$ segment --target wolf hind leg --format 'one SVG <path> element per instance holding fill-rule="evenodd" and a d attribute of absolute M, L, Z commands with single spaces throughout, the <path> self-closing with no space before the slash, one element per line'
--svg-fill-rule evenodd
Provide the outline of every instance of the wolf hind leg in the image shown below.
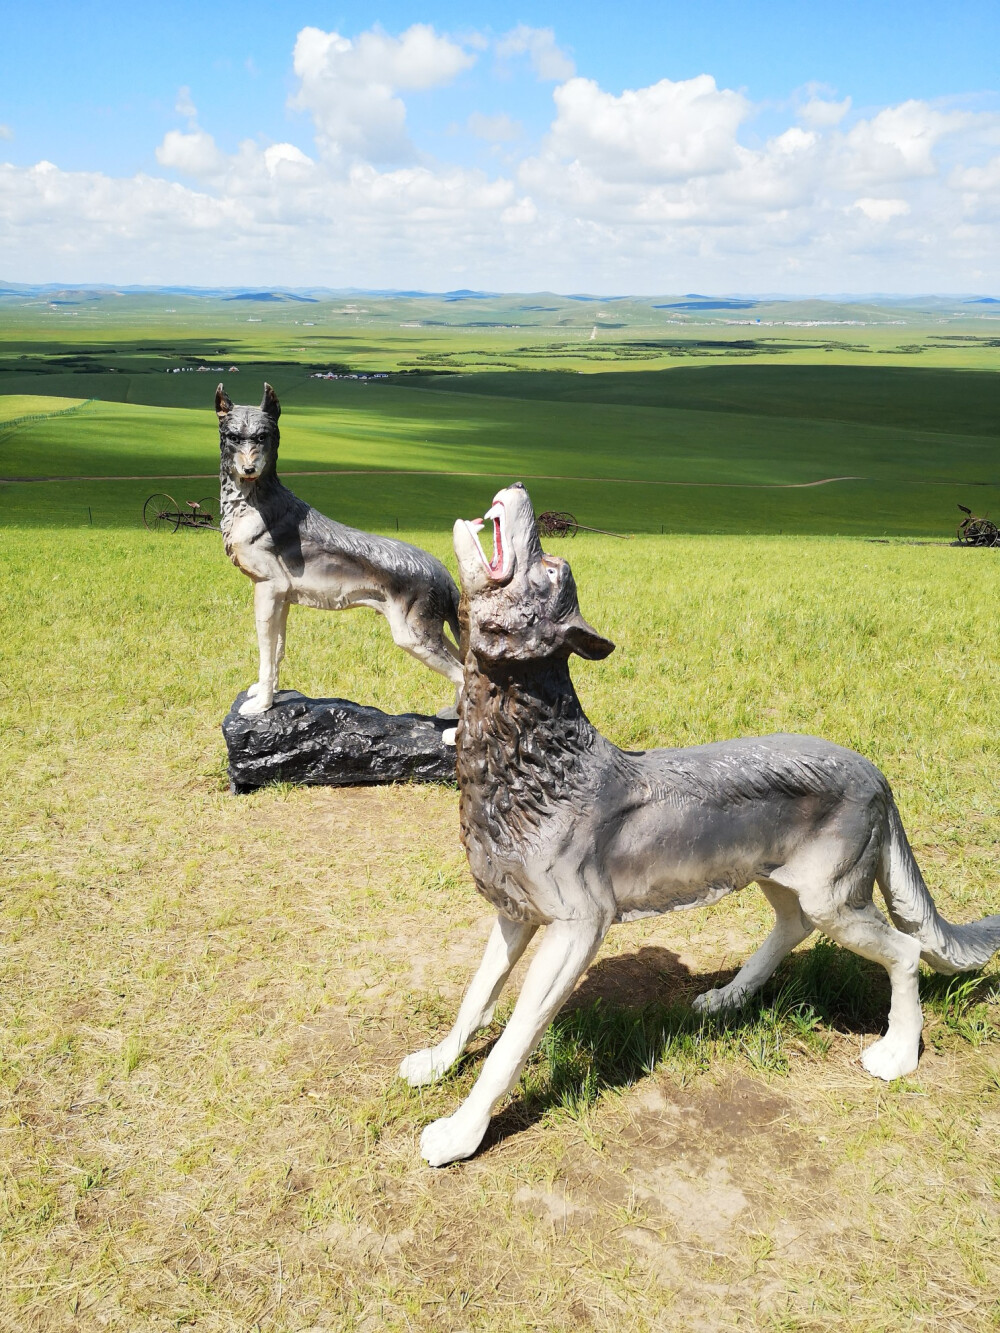
<path fill-rule="evenodd" d="M 725 986 L 712 989 L 698 996 L 693 1002 L 693 1007 L 701 1013 L 715 1013 L 728 1008 L 738 1007 L 767 981 L 787 954 L 812 933 L 814 928 L 803 916 L 797 896 L 793 890 L 772 881 L 760 880 L 759 885 L 775 912 L 775 923 L 768 937 L 744 965 L 733 980 Z"/>
<path fill-rule="evenodd" d="M 862 1061 L 864 1068 L 874 1076 L 889 1081 L 910 1074 L 917 1068 L 922 1027 L 922 1013 L 919 999 L 918 980 L 921 947 L 917 938 L 902 933 L 889 923 L 872 901 L 859 908 L 844 903 L 826 912 L 809 914 L 815 926 L 837 943 L 863 957 L 881 964 L 890 976 L 891 1000 L 887 1032 L 863 1052 Z"/>
<path fill-rule="evenodd" d="M 408 612 L 396 603 L 388 602 L 384 610 L 394 642 L 402 649 L 431 669 L 451 680 L 458 691 L 463 679 L 463 669 L 459 658 L 445 637 L 441 623 L 425 621 L 414 609 Z"/>

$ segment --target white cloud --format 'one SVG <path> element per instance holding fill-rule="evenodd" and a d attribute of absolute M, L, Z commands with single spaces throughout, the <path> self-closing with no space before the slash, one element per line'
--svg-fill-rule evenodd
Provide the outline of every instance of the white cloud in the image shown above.
<path fill-rule="evenodd" d="M 974 167 L 960 167 L 953 172 L 950 183 L 954 189 L 961 192 L 962 209 L 967 219 L 974 223 L 1000 222 L 1000 156 L 995 156 L 982 165 Z"/>
<path fill-rule="evenodd" d="M 212 135 L 199 128 L 196 109 L 189 86 L 182 86 L 178 91 L 175 109 L 177 113 L 188 120 L 189 129 L 187 133 L 175 130 L 168 131 L 162 142 L 155 150 L 156 158 L 162 166 L 196 178 L 208 178 L 219 175 L 225 168 L 226 158 L 218 148 Z"/>
<path fill-rule="evenodd" d="M 987 192 L 1000 191 L 1000 156 L 996 156 L 981 167 L 959 169 L 954 175 L 954 184 L 961 189 L 978 192 Z"/>
<path fill-rule="evenodd" d="M 518 226 L 524 226 L 534 224 L 538 219 L 538 211 L 531 197 L 526 196 L 519 199 L 514 203 L 505 208 L 501 214 L 501 221 L 506 224 Z"/>
<path fill-rule="evenodd" d="M 741 93 L 718 89 L 712 77 L 704 75 L 677 83 L 665 78 L 654 85 L 615 96 L 602 90 L 593 79 L 573 78 L 555 89 L 556 118 L 550 132 L 547 156 L 570 160 L 605 179 L 638 182 L 663 181 L 723 171 L 735 164 L 739 153 L 735 133 L 751 108 Z"/>
<path fill-rule="evenodd" d="M 195 122 L 197 118 L 197 111 L 192 98 L 190 88 L 186 85 L 179 88 L 175 108 L 176 112 L 191 122 Z"/>
<path fill-rule="evenodd" d="M 523 125 L 505 113 L 494 115 L 487 115 L 474 111 L 468 118 L 467 125 L 469 132 L 475 136 L 492 143 L 512 142 L 523 134 Z"/>
<path fill-rule="evenodd" d="M 375 28 L 353 40 L 309 26 L 298 33 L 292 61 L 301 84 L 290 105 L 311 114 L 322 153 L 330 159 L 362 159 L 378 163 L 413 161 L 416 155 L 406 130 L 406 107 L 396 94 L 401 91 L 422 91 L 448 84 L 474 63 L 476 57 L 426 24 L 414 24 L 397 38 Z"/>
<path fill-rule="evenodd" d="M 536 75 L 540 80 L 558 82 L 571 78 L 575 73 L 574 61 L 556 43 L 554 31 L 550 28 L 534 28 L 524 24 L 520 24 L 499 38 L 496 44 L 496 54 L 502 59 L 526 55 Z"/>
<path fill-rule="evenodd" d="M 858 198 L 852 206 L 865 215 L 869 220 L 879 223 L 885 223 L 896 217 L 905 216 L 910 212 L 910 206 L 905 200 L 897 198 Z"/>
<path fill-rule="evenodd" d="M 813 96 L 797 110 L 799 118 L 810 126 L 825 128 L 838 125 L 851 109 L 852 100 L 849 96 L 840 101 L 828 100 L 818 96 Z"/>
<path fill-rule="evenodd" d="M 224 168 L 226 159 L 216 145 L 211 135 L 196 127 L 189 133 L 173 130 L 167 132 L 162 142 L 156 149 L 156 158 L 161 165 L 198 178 L 218 175 Z"/>
<path fill-rule="evenodd" d="M 280 143 L 270 146 L 263 151 L 264 162 L 269 175 L 274 176 L 283 172 L 287 174 L 298 173 L 313 166 L 313 160 L 295 146 L 289 143 Z"/>
<path fill-rule="evenodd" d="M 100 173 L 63 171 L 51 163 L 0 167 L 0 244 L 8 275 L 30 280 L 185 282 L 273 282 L 344 285 L 663 291 L 746 289 L 932 290 L 1000 286 L 1000 115 L 972 114 L 913 100 L 852 119 L 850 100 L 811 86 L 768 140 L 751 139 L 745 127 L 755 108 L 741 92 L 719 87 L 708 74 L 612 94 L 590 79 L 569 76 L 554 89 L 552 121 L 543 139 L 518 149 L 521 124 L 505 113 L 467 115 L 467 130 L 511 155 L 512 165 L 487 173 L 422 156 L 408 133 L 406 95 L 446 86 L 470 67 L 483 43 L 471 36 L 459 42 L 418 24 L 396 37 L 375 29 L 352 40 L 311 27 L 300 32 L 294 55 L 299 85 L 292 104 L 311 115 L 318 152 L 309 154 L 291 142 L 265 145 L 248 138 L 227 154 L 200 124 L 189 89 L 179 91 L 176 108 L 187 128 L 170 130 L 156 150 L 158 165 L 184 177 L 186 184 L 150 173 L 119 180 Z M 514 29 L 509 55 L 531 55 L 530 29 Z"/>
<path fill-rule="evenodd" d="M 892 181 L 901 181 L 934 175 L 936 171 L 935 149 L 943 138 L 969 128 L 974 118 L 964 112 L 941 112 L 925 102 L 911 99 L 897 106 L 886 108 L 869 120 L 861 120 L 850 129 L 844 139 L 841 169 L 845 180 L 854 186 Z"/>

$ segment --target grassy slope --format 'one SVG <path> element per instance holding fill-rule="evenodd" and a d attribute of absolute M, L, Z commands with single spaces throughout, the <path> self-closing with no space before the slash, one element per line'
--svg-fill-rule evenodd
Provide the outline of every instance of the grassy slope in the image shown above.
<path fill-rule="evenodd" d="M 978 372 L 740 365 L 599 376 L 505 374 L 439 378 L 419 387 L 311 381 L 300 367 L 264 367 L 284 401 L 282 464 L 284 470 L 347 469 L 482 473 L 493 479 L 538 478 L 531 487 L 539 508 L 570 508 L 582 522 L 624 531 L 785 531 L 948 536 L 959 500 L 981 511 L 1000 506 L 994 435 L 1000 376 Z M 215 424 L 210 405 L 214 376 L 141 374 L 67 376 L 77 394 L 117 393 L 119 401 L 90 402 L 73 414 L 32 421 L 0 435 L 0 472 L 6 476 L 213 474 L 216 466 Z M 309 500 L 357 524 L 390 527 L 419 513 L 425 523 L 446 528 L 457 513 L 474 510 L 481 483 L 455 477 L 430 480 L 387 476 L 377 482 L 299 478 L 293 485 Z M 131 524 L 152 484 L 77 485 L 5 488 L 0 500 L 10 520 L 79 522 L 88 510 L 98 524 Z M 860 478 L 806 490 L 755 489 L 830 477 Z M 245 398 L 244 381 L 228 377 L 235 392 Z M 696 485 L 632 485 L 637 481 Z"/>
<path fill-rule="evenodd" d="M 7 296 L 0 306 L 0 395 L 103 400 L 69 416 L 0 431 L 0 476 L 214 472 L 213 387 L 223 377 L 236 397 L 256 400 L 263 377 L 275 385 L 284 404 L 284 470 L 326 468 L 483 472 L 499 480 L 515 476 L 602 479 L 534 481 L 538 506 L 570 509 L 584 522 L 626 531 L 861 533 L 948 537 L 962 501 L 980 512 L 1000 509 L 1000 480 L 995 463 L 1000 345 L 990 307 L 928 301 L 880 307 L 812 301 L 758 304 L 734 315 L 763 318 L 761 326 L 725 325 L 726 311 L 690 309 L 673 299 L 582 301 L 545 294 L 461 300 L 356 297 L 314 302 L 227 301 L 203 297 L 62 293 L 57 307 Z M 381 477 L 377 483 L 304 479 L 295 483 L 308 499 L 360 524 L 393 529 L 399 520 L 443 528 L 477 501 L 479 482 Z M 8 521 L 131 526 L 148 491 L 143 483 L 3 488 L 0 504 Z M 330 365 L 424 372 L 410 381 L 364 386 L 311 380 L 311 369 Z M 753 487 L 813 481 L 834 475 L 864 478 L 811 490 L 716 490 L 718 483 Z M 859 319 L 865 324 L 808 327 L 766 321 Z M 206 373 L 163 373 L 201 364 L 213 367 Z M 477 374 L 433 375 L 440 368 L 475 370 Z M 631 485 L 635 481 L 712 486 Z"/>
<path fill-rule="evenodd" d="M 0 536 L 7 581 L 0 649 L 2 852 L 7 878 L 0 928 L 0 1064 L 5 1092 L 1 1324 L 18 1330 L 159 1329 L 560 1329 L 987 1330 L 997 1319 L 996 1103 L 999 1005 L 995 985 L 960 994 L 926 981 L 926 1051 L 916 1078 L 886 1089 L 861 1073 L 856 1056 L 884 1020 L 886 988 L 879 971 L 806 946 L 782 973 L 792 992 L 768 998 L 726 1033 L 690 1026 L 688 999 L 737 965 L 762 937 L 768 913 L 752 889 L 711 909 L 615 930 L 585 985 L 582 1016 L 561 1021 L 477 1161 L 436 1175 L 418 1163 L 420 1126 L 453 1107 L 478 1072 L 482 1047 L 443 1087 L 412 1094 L 393 1078 L 400 1056 L 443 1032 L 481 947 L 488 912 L 473 892 L 457 841 L 454 793 L 419 789 L 348 792 L 275 789 L 235 801 L 225 791 L 218 719 L 254 664 L 248 587 L 207 534 L 159 541 L 140 532 L 9 530 Z M 997 909 L 997 683 L 992 619 L 1000 572 L 991 554 L 822 540 L 642 538 L 629 545 L 581 536 L 572 551 L 585 614 L 620 645 L 610 660 L 576 669 L 585 705 L 607 734 L 626 746 L 781 729 L 816 731 L 862 750 L 889 773 L 916 849 L 941 906 L 955 920 Z M 314 693 L 337 690 L 393 709 L 440 706 L 447 689 L 392 647 L 379 618 L 292 612 L 286 683 Z M 440 533 L 406 534 L 450 558 Z"/>

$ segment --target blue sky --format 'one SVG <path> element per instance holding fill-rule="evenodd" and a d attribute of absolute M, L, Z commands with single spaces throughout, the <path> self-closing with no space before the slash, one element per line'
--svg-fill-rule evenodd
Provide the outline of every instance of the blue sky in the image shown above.
<path fill-rule="evenodd" d="M 304 3 L 98 4 L 79 2 L 5 6 L 0 118 L 0 275 L 8 280 L 206 281 L 225 263 L 236 281 L 617 289 L 969 290 L 998 285 L 996 230 L 1000 216 L 1000 4 L 971 0 L 936 3 L 731 3 L 535 4 L 525 13 L 487 4 L 383 4 L 363 9 Z"/>

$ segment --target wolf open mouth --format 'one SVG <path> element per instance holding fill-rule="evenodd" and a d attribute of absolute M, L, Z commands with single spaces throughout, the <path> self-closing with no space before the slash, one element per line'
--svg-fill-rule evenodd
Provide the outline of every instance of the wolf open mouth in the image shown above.
<path fill-rule="evenodd" d="M 503 502 L 495 499 L 493 505 L 482 518 L 466 522 L 466 526 L 473 538 L 477 552 L 491 580 L 497 582 L 508 579 L 512 571 L 512 563 L 506 531 L 506 516 Z M 488 559 L 478 536 L 483 529 L 487 521 L 493 521 L 493 557 Z"/>

